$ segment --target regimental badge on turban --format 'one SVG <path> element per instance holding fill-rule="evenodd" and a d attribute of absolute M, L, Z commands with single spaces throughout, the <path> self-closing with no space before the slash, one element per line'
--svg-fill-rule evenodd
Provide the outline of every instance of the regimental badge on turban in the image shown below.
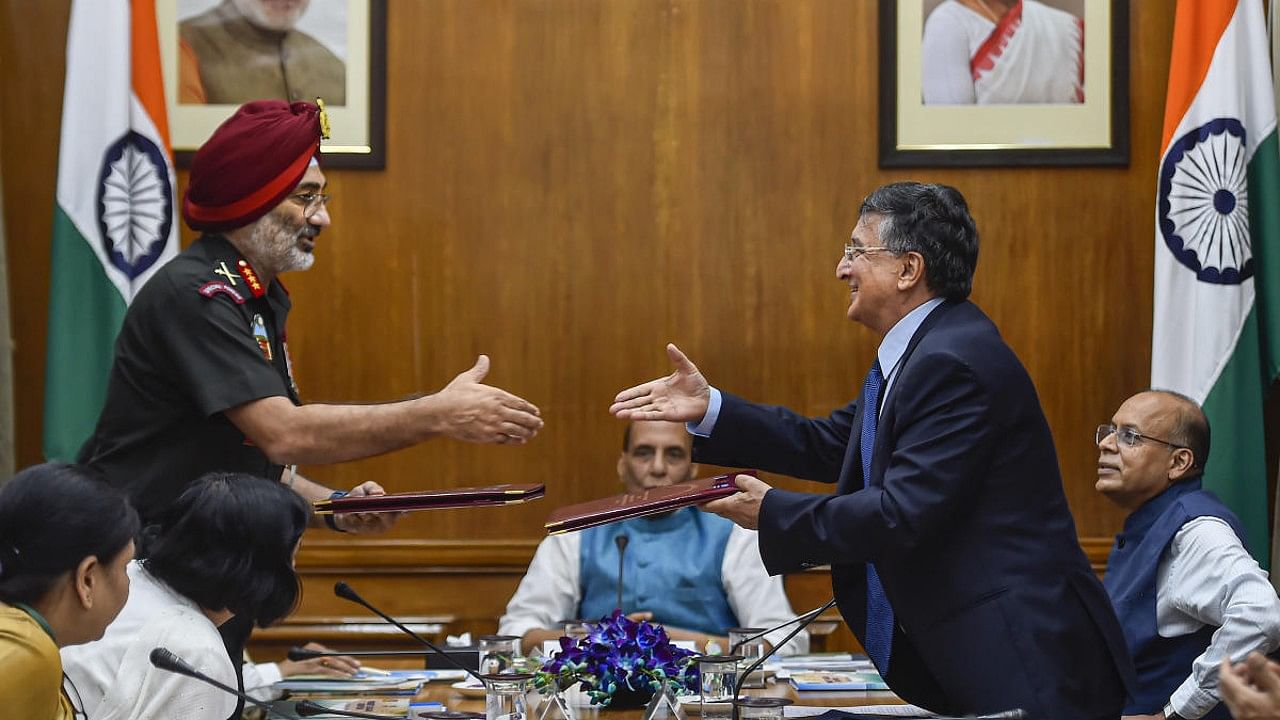
<path fill-rule="evenodd" d="M 321 137 L 328 136 L 328 119 L 322 108 L 307 102 L 286 103 L 275 99 L 246 103 L 220 125 L 196 153 L 191 165 L 189 183 L 182 205 L 183 218 L 193 230 L 211 232 L 221 232 L 245 226 L 265 215 L 286 198 L 300 182 L 311 160 L 318 156 Z"/>
<path fill-rule="evenodd" d="M 329 117 L 323 99 L 317 96 L 316 100 L 316 104 L 319 110 L 319 118 L 321 138 L 326 140 L 330 138 L 330 126 Z"/>

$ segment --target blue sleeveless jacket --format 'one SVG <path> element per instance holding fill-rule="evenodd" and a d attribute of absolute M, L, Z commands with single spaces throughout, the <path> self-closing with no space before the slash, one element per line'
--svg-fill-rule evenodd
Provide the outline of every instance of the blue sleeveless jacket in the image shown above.
<path fill-rule="evenodd" d="M 1157 630 L 1156 599 L 1156 580 L 1160 559 L 1178 531 L 1187 522 L 1200 516 L 1212 516 L 1226 521 L 1243 543 L 1243 534 L 1237 517 L 1210 492 L 1202 490 L 1199 478 L 1177 483 L 1136 510 L 1128 518 L 1111 551 L 1104 585 L 1111 598 L 1131 652 L 1138 678 L 1138 685 L 1123 712 L 1127 715 L 1160 713 L 1172 693 L 1189 675 L 1193 661 L 1208 647 L 1216 627 L 1207 626 L 1195 632 L 1171 638 L 1161 637 Z M 1230 717 L 1224 704 L 1220 704 L 1204 716 L 1207 720 Z"/>
<path fill-rule="evenodd" d="M 726 598 L 721 577 L 725 548 L 734 524 L 726 519 L 691 508 L 684 508 L 668 515 L 634 519 L 584 530 L 581 537 L 580 576 L 582 595 L 578 616 L 590 621 L 608 615 L 615 608 L 618 573 L 618 550 L 614 540 L 619 534 L 628 536 L 623 579 L 623 612 L 652 611 L 656 622 L 717 635 L 739 624 Z"/>

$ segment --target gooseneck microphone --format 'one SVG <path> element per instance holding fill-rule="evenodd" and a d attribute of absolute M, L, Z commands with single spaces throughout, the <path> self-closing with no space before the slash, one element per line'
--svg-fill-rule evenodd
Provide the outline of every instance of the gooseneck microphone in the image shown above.
<path fill-rule="evenodd" d="M 797 627 L 788 634 L 775 646 L 740 673 L 734 688 L 734 701 L 732 715 L 732 720 L 740 720 L 738 700 L 741 696 L 742 687 L 748 676 L 758 668 L 796 635 L 815 620 L 823 612 L 836 604 L 834 598 L 823 606 L 778 627 L 782 627 L 793 622 L 800 621 Z M 934 720 L 1027 720 L 1028 714 L 1023 708 L 1013 709 L 990 714 L 962 716 L 934 716 Z"/>
<path fill-rule="evenodd" d="M 616 610 L 623 610 L 623 582 L 624 562 L 625 552 L 629 542 L 628 536 L 624 534 L 615 536 L 615 544 L 619 551 L 618 570 L 616 593 Z"/>
<path fill-rule="evenodd" d="M 464 666 L 447 653 L 417 634 L 401 623 L 369 603 L 344 581 L 338 581 L 333 588 L 336 596 L 356 603 L 373 612 L 413 638 L 423 645 L 441 656 L 451 665 L 466 672 L 479 681 L 484 682 L 477 670 Z"/>
<path fill-rule="evenodd" d="M 835 597 L 822 606 L 804 613 L 768 629 L 742 639 L 730 646 L 727 654 L 734 655 L 743 644 L 762 638 L 771 633 L 798 622 L 802 622 L 806 625 L 810 622 L 835 605 Z M 291 655 L 290 659 L 294 659 Z"/>
<path fill-rule="evenodd" d="M 732 720 L 739 720 L 739 708 L 738 699 L 741 695 L 742 687 L 749 675 L 761 666 L 767 659 L 771 657 L 782 647 L 816 619 L 821 613 L 835 605 L 835 597 L 828 603 L 814 611 L 807 613 L 802 621 L 778 643 L 765 653 L 753 663 L 740 673 L 734 687 Z"/>
<path fill-rule="evenodd" d="M 237 697 L 251 704 L 264 709 L 269 714 L 288 720 L 288 716 L 274 709 L 271 704 L 253 698 L 235 688 L 230 687 L 197 670 L 188 663 L 166 648 L 162 647 L 155 647 L 149 654 L 150 663 L 157 668 L 196 679 Z M 378 717 L 390 717 L 388 716 L 374 716 Z"/>

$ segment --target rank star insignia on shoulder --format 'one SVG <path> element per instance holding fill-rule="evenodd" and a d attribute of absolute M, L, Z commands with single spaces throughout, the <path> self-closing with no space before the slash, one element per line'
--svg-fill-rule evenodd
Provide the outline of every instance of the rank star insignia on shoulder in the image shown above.
<path fill-rule="evenodd" d="M 250 263 L 244 259 L 240 259 L 237 263 L 237 269 L 240 275 L 249 287 L 250 291 L 254 298 L 261 298 L 266 294 L 266 290 Z"/>

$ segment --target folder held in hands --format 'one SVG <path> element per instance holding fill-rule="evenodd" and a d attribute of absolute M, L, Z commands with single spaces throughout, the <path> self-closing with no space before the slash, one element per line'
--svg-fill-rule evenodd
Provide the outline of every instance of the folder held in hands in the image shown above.
<path fill-rule="evenodd" d="M 651 489 L 641 493 L 624 494 L 559 508 L 552 513 L 544 525 L 551 535 L 584 529 L 636 517 L 667 512 L 688 506 L 700 504 L 735 494 L 738 490 L 733 478 L 738 475 L 758 476 L 756 470 L 745 470 Z"/>
<path fill-rule="evenodd" d="M 314 511 L 319 515 L 360 512 L 399 512 L 415 510 L 441 509 L 501 505 L 528 502 L 542 497 L 545 493 L 545 484 L 503 484 L 494 486 L 458 488 L 367 496 L 348 496 L 314 501 Z"/>

